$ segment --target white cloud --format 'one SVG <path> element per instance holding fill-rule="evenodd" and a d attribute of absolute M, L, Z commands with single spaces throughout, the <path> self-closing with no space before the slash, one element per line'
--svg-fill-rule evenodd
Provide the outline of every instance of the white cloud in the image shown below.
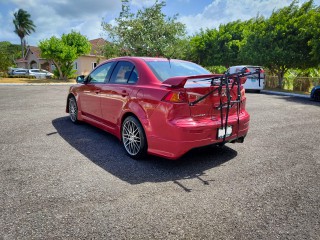
<path fill-rule="evenodd" d="M 255 17 L 258 15 L 262 15 L 266 17 L 270 16 L 273 10 L 279 9 L 290 4 L 293 0 L 262 0 L 258 1 L 250 0 L 213 0 L 200 14 L 184 16 L 180 16 L 178 20 L 185 24 L 187 28 L 187 32 L 191 35 L 200 31 L 200 29 L 214 28 L 218 28 L 220 24 L 224 24 L 231 21 L 235 21 L 239 19 L 243 20 L 247 20 Z M 315 3 L 320 1 L 316 0 Z"/>
<path fill-rule="evenodd" d="M 154 3 L 155 5 L 155 0 L 132 0 L 131 3 L 132 6 L 139 8 L 145 7 L 149 7 L 153 5 Z"/>
<path fill-rule="evenodd" d="M 99 38 L 102 30 L 101 28 L 101 24 L 103 17 L 108 16 L 112 18 L 117 17 L 121 8 L 121 1 L 96 1 L 78 0 L 77 2 L 65 0 L 53 0 L 49 1 L 35 0 L 12 0 L 10 5 L 14 4 L 15 8 L 10 12 L 8 17 L 1 20 L 1 25 L 0 34 L 0 42 L 2 39 L 7 39 L 14 43 L 19 43 L 20 41 L 18 37 L 13 32 L 13 26 L 12 21 L 14 12 L 21 8 L 30 13 L 32 20 L 36 26 L 36 32 L 27 37 L 27 40 L 30 45 L 37 45 L 39 41 L 54 36 L 60 37 L 63 33 L 68 33 L 72 30 L 78 31 L 85 35 L 90 39 Z"/>
<path fill-rule="evenodd" d="M 31 34 L 27 39 L 28 43 L 32 45 L 37 45 L 39 41 L 52 36 L 56 36 L 60 37 L 63 33 L 68 33 L 72 30 L 79 31 L 90 39 L 98 38 L 102 35 L 101 23 L 103 18 L 110 23 L 114 23 L 114 18 L 118 17 L 121 10 L 121 0 L 79 0 L 75 1 L 65 0 L 12 0 L 8 1 L 4 0 L 0 0 L 0 41 L 11 41 L 9 42 L 20 44 L 20 40 L 17 35 L 13 32 L 14 28 L 12 22 L 13 16 L 13 12 L 21 8 L 27 11 L 31 14 L 31 18 L 36 26 L 36 32 Z M 240 19 L 245 20 L 254 17 L 258 14 L 268 17 L 274 9 L 278 9 L 290 4 L 293 0 L 216 0 L 212 0 L 200 13 L 198 12 L 191 15 L 184 15 L 180 12 L 178 20 L 186 24 L 187 30 L 189 34 L 193 34 L 197 32 L 202 28 L 216 28 L 221 24 Z M 131 0 L 131 5 L 134 10 L 152 6 L 156 0 Z M 189 3 L 195 3 L 195 1 L 185 0 L 176 0 L 180 4 Z M 314 3 L 319 6 L 320 0 L 315 0 Z M 179 12 L 180 9 L 171 9 L 169 10 Z M 307 0 L 300 0 L 301 3 Z"/>

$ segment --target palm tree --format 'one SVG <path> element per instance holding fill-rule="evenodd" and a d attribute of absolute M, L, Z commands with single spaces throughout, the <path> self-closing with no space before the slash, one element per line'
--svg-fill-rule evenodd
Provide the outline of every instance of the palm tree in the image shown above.
<path fill-rule="evenodd" d="M 31 31 L 35 32 L 35 27 L 36 27 L 31 19 L 30 20 L 31 15 L 26 11 L 22 9 L 19 9 L 18 11 L 14 13 L 14 17 L 13 21 L 15 28 L 14 32 L 18 35 L 21 41 L 22 58 L 24 58 L 24 47 L 25 43 L 24 39 L 26 35 L 30 35 Z"/>

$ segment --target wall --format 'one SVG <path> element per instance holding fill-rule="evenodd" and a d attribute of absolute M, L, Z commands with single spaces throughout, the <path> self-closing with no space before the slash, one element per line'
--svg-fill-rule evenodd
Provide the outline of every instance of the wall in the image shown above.
<path fill-rule="evenodd" d="M 76 75 L 88 75 L 91 71 L 93 68 L 92 63 L 96 63 L 97 65 L 100 63 L 101 63 L 106 60 L 106 58 L 94 56 L 81 56 L 75 61 L 75 65 L 77 65 L 77 69 Z"/>

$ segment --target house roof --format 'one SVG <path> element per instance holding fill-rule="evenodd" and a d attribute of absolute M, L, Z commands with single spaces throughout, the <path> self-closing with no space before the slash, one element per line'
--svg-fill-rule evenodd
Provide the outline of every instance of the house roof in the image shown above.
<path fill-rule="evenodd" d="M 29 46 L 27 52 L 25 56 L 27 56 L 29 52 L 30 52 L 35 55 L 36 58 L 41 58 L 41 52 L 40 48 L 33 46 Z"/>
<path fill-rule="evenodd" d="M 19 58 L 21 59 L 16 59 L 16 62 L 26 62 L 28 61 L 23 58 Z"/>
<path fill-rule="evenodd" d="M 92 46 L 91 50 L 90 55 L 103 55 L 103 49 L 105 45 L 107 42 L 102 38 L 99 38 L 95 39 L 88 41 L 90 42 Z"/>

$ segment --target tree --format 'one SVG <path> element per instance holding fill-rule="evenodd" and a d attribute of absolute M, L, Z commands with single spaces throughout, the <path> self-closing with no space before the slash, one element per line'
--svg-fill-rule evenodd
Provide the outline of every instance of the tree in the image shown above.
<path fill-rule="evenodd" d="M 165 14 L 162 13 L 162 8 L 166 5 L 164 0 L 160 2 L 157 0 L 154 5 L 148 8 L 144 8 L 143 10 L 138 10 L 136 14 L 131 13 L 128 0 L 122 0 L 122 10 L 118 18 L 115 19 L 116 25 L 112 25 L 104 22 L 102 24 L 103 28 L 119 49 L 119 53 L 125 55 L 156 56 L 174 57 L 177 53 L 174 46 L 181 44 L 180 40 L 185 36 L 185 25 L 177 21 L 177 15 L 167 18 Z"/>
<path fill-rule="evenodd" d="M 30 18 L 31 17 L 29 13 L 26 11 L 22 9 L 19 9 L 18 11 L 14 13 L 14 16 L 13 23 L 15 27 L 15 28 L 14 32 L 19 36 L 21 43 L 21 51 L 23 59 L 25 57 L 24 53 L 25 45 L 25 36 L 29 35 L 32 33 L 30 32 L 35 32 L 35 27 L 36 27 L 33 22 Z"/>
<path fill-rule="evenodd" d="M 76 59 L 81 55 L 89 53 L 91 49 L 91 45 L 87 38 L 79 33 L 74 31 L 70 32 L 72 33 L 62 35 L 61 39 L 54 36 L 49 39 L 46 39 L 40 42 L 39 47 L 41 51 L 41 57 L 45 58 L 49 60 L 52 60 L 59 73 L 59 79 L 66 79 L 72 74 L 73 64 Z"/>
<path fill-rule="evenodd" d="M 8 68 L 14 66 L 15 64 L 14 60 L 22 56 L 19 54 L 21 54 L 19 45 L 11 44 L 10 42 L 4 41 L 5 42 L 0 42 L 0 72 L 7 72 Z"/>
<path fill-rule="evenodd" d="M 314 12 L 313 0 L 309 0 L 300 7 L 298 5 L 298 1 L 293 1 L 289 6 L 273 12 L 270 18 L 256 23 L 254 30 L 248 35 L 246 43 L 242 50 L 242 56 L 253 64 L 263 65 L 270 69 L 272 73 L 276 74 L 278 77 L 278 87 L 282 89 L 284 75 L 289 68 L 299 68 L 304 69 L 315 66 L 319 64 L 316 59 L 311 57 L 312 47 L 310 43 L 314 35 L 311 33 L 315 31 L 311 29 L 317 26 L 319 30 L 319 22 L 314 21 L 310 23 L 310 14 Z"/>
<path fill-rule="evenodd" d="M 201 30 L 201 32 L 192 38 L 190 42 L 192 49 L 194 60 L 199 63 L 207 66 L 212 65 L 220 65 L 227 66 L 237 64 L 240 60 L 239 53 L 241 48 L 245 43 L 246 35 L 252 24 L 253 20 L 246 21 L 242 21 L 238 20 L 238 21 L 231 22 L 226 24 L 221 24 L 218 29 L 208 29 L 205 31 Z"/>
<path fill-rule="evenodd" d="M 7 72 L 9 67 L 11 66 L 11 62 L 10 60 L 7 56 L 7 55 L 0 51 L 0 73 L 3 72 Z"/>
<path fill-rule="evenodd" d="M 311 47 L 311 51 L 310 56 L 314 62 L 315 61 L 319 67 L 320 59 L 320 6 L 317 6 L 308 12 L 308 16 L 306 16 L 304 20 L 305 22 L 305 26 L 304 33 L 309 34 L 311 34 L 311 38 L 309 42 L 308 41 L 308 46 Z"/>

